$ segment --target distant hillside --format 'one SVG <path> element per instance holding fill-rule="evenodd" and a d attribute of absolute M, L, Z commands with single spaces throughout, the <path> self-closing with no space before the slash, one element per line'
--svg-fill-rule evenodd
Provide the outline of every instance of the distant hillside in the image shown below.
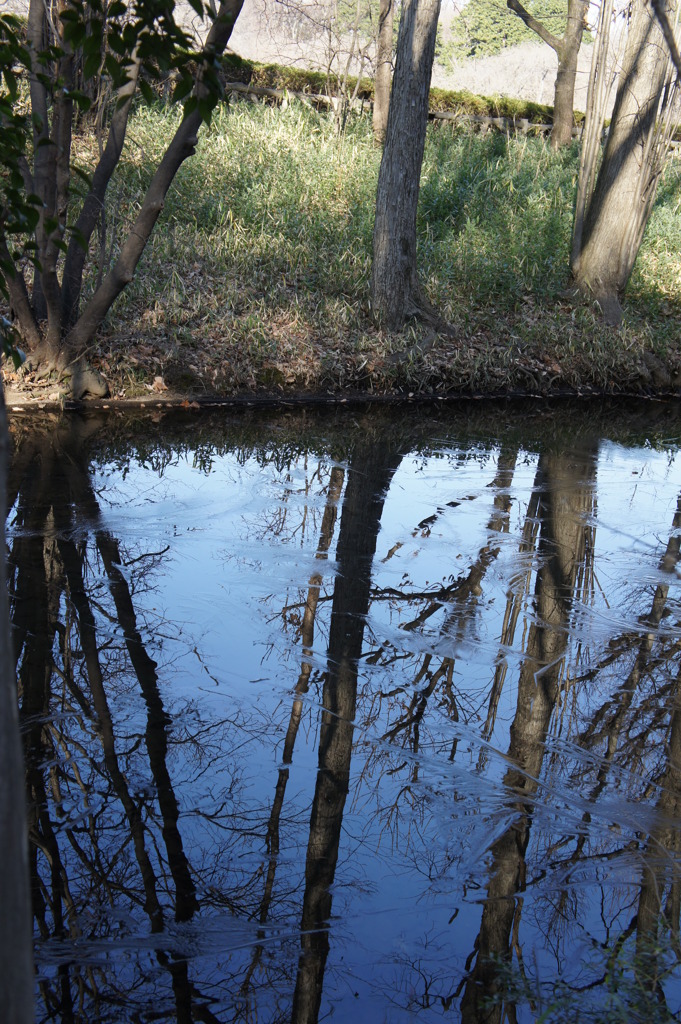
<path fill-rule="evenodd" d="M 331 56 L 327 40 L 321 30 L 315 31 L 321 5 L 314 0 L 303 5 L 290 5 L 272 0 L 246 0 L 229 46 L 243 57 L 264 62 L 289 63 L 316 69 L 325 69 Z M 511 48 L 498 55 L 464 62 L 449 72 L 436 63 L 433 75 L 433 86 L 451 89 L 467 89 L 476 94 L 489 95 L 496 94 L 552 104 L 557 62 L 556 53 L 540 41 Z M 589 44 L 581 49 L 575 107 L 584 111 L 592 48 Z M 452 10 L 449 3 L 444 9 L 442 21 L 451 22 Z"/>
<path fill-rule="evenodd" d="M 296 65 L 306 68 L 326 70 L 338 49 L 337 57 L 344 63 L 344 40 L 330 41 L 320 26 L 325 5 L 324 0 L 246 0 L 230 42 L 230 48 L 241 56 L 251 60 Z M 508 96 L 552 105 L 557 61 L 555 53 L 545 44 L 538 42 L 513 47 L 497 55 L 464 62 L 453 71 L 446 71 L 441 65 L 435 64 L 432 85 L 448 89 L 466 89 L 476 94 Z M 581 51 L 575 103 L 576 109 L 584 110 L 592 46 L 584 46 Z M 200 32 L 200 23 L 190 5 L 184 0 L 180 0 L 178 5 L 186 26 L 195 26 Z M 3 7 L 27 14 L 27 0 L 3 0 Z M 454 13 L 454 0 L 444 0 L 441 21 L 448 26 Z M 364 69 L 366 74 L 373 74 L 370 66 Z"/>

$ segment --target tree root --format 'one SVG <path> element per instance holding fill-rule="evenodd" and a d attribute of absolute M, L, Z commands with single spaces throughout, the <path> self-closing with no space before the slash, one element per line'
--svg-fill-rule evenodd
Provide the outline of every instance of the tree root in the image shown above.
<path fill-rule="evenodd" d="M 102 375 L 84 360 L 77 360 L 66 367 L 62 372 L 61 378 L 70 380 L 71 398 L 78 402 L 87 396 L 91 398 L 103 398 L 109 396 L 109 387 Z"/>
<path fill-rule="evenodd" d="M 422 287 L 418 284 L 411 295 L 405 307 L 405 319 L 414 318 L 421 322 L 433 332 L 448 338 L 458 338 L 458 333 L 452 324 L 443 318 L 438 309 L 429 302 L 424 293 Z"/>
<path fill-rule="evenodd" d="M 589 286 L 573 283 L 561 295 L 569 301 L 584 301 L 592 304 L 600 310 L 606 325 L 612 327 L 620 327 L 623 317 L 623 310 L 618 295 L 614 292 L 597 291 Z"/>
<path fill-rule="evenodd" d="M 79 401 L 87 397 L 92 398 L 103 398 L 109 396 L 109 386 L 101 374 L 82 358 L 67 363 L 63 357 L 48 355 L 38 349 L 28 356 L 20 371 L 24 375 L 30 372 L 35 373 L 37 379 L 41 380 L 54 373 L 60 382 L 66 382 L 70 393 L 69 397 L 75 401 Z"/>

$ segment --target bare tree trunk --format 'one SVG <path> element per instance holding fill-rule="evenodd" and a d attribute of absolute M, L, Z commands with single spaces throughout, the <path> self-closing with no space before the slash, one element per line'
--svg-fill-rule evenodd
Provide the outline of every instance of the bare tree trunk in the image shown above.
<path fill-rule="evenodd" d="M 392 70 L 394 11 L 394 0 L 380 0 L 377 45 L 377 61 L 374 85 L 373 128 L 374 140 L 377 146 L 384 146 L 387 128 Z"/>
<path fill-rule="evenodd" d="M 578 58 L 589 4 L 583 0 L 568 0 L 567 24 L 560 48 L 556 51 L 558 56 L 558 69 L 555 83 L 553 125 L 551 136 L 551 148 L 557 150 L 571 142 L 574 119 L 574 95 Z"/>
<path fill-rule="evenodd" d="M 118 91 L 116 107 L 110 123 L 106 145 L 93 175 L 90 190 L 85 200 L 69 242 L 63 275 L 62 294 L 62 314 L 64 327 L 70 328 L 76 321 L 88 246 L 93 232 L 103 209 L 107 187 L 121 156 L 125 140 L 128 121 L 138 81 L 140 66 L 138 55 L 129 70 L 128 82 Z"/>
<path fill-rule="evenodd" d="M 5 418 L 4 397 L 0 389 L 0 514 L 2 518 L 0 573 L 0 837 L 0 905 L 2 918 L 0 933 L 0 1002 L 3 1019 L 8 1024 L 32 1024 L 34 1019 L 31 914 L 23 759 L 18 716 L 15 669 L 10 633 L 4 531 L 8 437 Z"/>
<path fill-rule="evenodd" d="M 440 4 L 440 0 L 405 0 L 400 26 L 385 145 L 379 175 L 373 245 L 373 260 L 371 284 L 371 303 L 374 316 L 391 328 L 399 329 L 408 317 L 431 312 L 421 293 L 416 266 L 416 215 L 427 122 L 429 93 Z"/>
<path fill-rule="evenodd" d="M 507 0 L 507 7 L 523 21 L 529 29 L 535 33 L 556 52 L 559 61 L 554 94 L 554 104 L 553 127 L 551 135 L 551 145 L 554 151 L 571 141 L 574 116 L 574 93 L 578 58 L 588 7 L 588 0 L 568 0 L 567 22 L 564 34 L 561 38 L 555 36 L 517 0 Z"/>
<path fill-rule="evenodd" d="M 666 129 L 667 114 L 674 101 L 674 89 L 669 89 L 671 62 L 663 33 L 649 0 L 634 0 L 630 23 L 610 129 L 600 169 L 592 195 L 586 198 L 583 224 L 576 218 L 571 270 L 577 290 L 597 299 L 608 321 L 617 325 L 622 317 L 620 298 L 627 284 L 639 249 L 655 195 L 658 180 L 667 146 L 665 133 L 658 133 L 658 125 Z"/>

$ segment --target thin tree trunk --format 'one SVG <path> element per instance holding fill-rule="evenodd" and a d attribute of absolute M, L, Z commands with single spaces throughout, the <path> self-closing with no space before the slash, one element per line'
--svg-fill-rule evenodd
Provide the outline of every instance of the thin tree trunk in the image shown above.
<path fill-rule="evenodd" d="M 34 1017 L 31 918 L 23 756 L 19 728 L 15 671 L 10 632 L 6 571 L 6 548 L 4 536 L 8 437 L 5 418 L 4 396 L 0 388 L 0 512 L 2 527 L 0 538 L 2 554 L 0 561 L 0 894 L 2 925 L 0 932 L 0 1002 L 3 1019 L 8 1024 L 32 1024 Z"/>
<path fill-rule="evenodd" d="M 106 145 L 93 175 L 90 190 L 86 197 L 69 242 L 63 274 L 62 291 L 62 314 L 64 327 L 71 328 L 77 319 L 82 280 L 89 242 L 104 205 L 107 187 L 119 161 L 124 145 L 129 116 L 139 76 L 140 62 L 137 55 L 130 69 L 128 82 L 118 91 L 117 103 L 110 125 Z"/>
<path fill-rule="evenodd" d="M 571 142 L 574 122 L 574 95 L 578 62 L 588 5 L 584 0 L 569 0 L 566 29 L 560 47 L 557 52 L 559 62 L 555 85 L 553 124 L 551 135 L 551 148 L 557 150 Z"/>
<path fill-rule="evenodd" d="M 39 254 L 44 251 L 45 243 L 44 222 L 50 207 L 49 198 L 49 123 L 47 89 L 40 75 L 40 67 L 37 54 L 44 50 L 45 38 L 45 8 L 42 0 L 30 0 L 27 23 L 27 38 L 31 53 L 32 65 L 29 81 L 30 100 L 33 126 L 33 187 L 42 204 L 39 222 L 36 231 L 36 239 Z M 41 273 L 36 266 L 34 273 L 32 295 L 32 304 L 36 321 L 41 322 L 47 318 L 47 307 L 43 290 Z"/>
<path fill-rule="evenodd" d="M 405 0 L 400 25 L 395 70 L 389 108 L 385 147 L 379 174 L 373 244 L 373 260 L 371 284 L 371 303 L 374 316 L 391 328 L 399 329 L 407 318 L 428 311 L 418 280 L 416 262 L 416 216 L 427 123 L 429 93 L 440 4 L 440 0 Z"/>
<path fill-rule="evenodd" d="M 394 17 L 394 0 L 380 0 L 379 11 L 379 20 L 377 42 L 377 60 L 374 84 L 373 128 L 374 140 L 377 146 L 384 146 L 387 128 L 392 70 L 393 37 Z"/>

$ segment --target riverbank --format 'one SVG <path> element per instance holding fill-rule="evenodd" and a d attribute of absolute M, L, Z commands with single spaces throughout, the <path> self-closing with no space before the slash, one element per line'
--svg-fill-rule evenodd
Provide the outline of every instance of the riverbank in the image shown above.
<path fill-rule="evenodd" d="M 218 112 L 202 136 L 196 156 L 183 166 L 134 280 L 109 317 L 87 358 L 108 380 L 111 402 L 172 401 L 202 404 L 237 397 L 342 399 L 352 395 L 386 398 L 460 395 L 677 394 L 681 386 L 679 323 L 681 312 L 681 229 L 677 212 L 681 165 L 676 159 L 668 166 L 625 301 L 625 321 L 619 330 L 605 327 L 597 309 L 566 299 L 567 261 L 578 160 L 577 147 L 554 155 L 541 140 L 498 133 L 480 134 L 458 125 L 431 125 L 424 160 L 419 217 L 419 272 L 429 298 L 451 327 L 444 335 L 415 323 L 394 334 L 373 325 L 368 307 L 374 196 L 379 162 L 367 118 L 353 118 L 339 139 L 331 118 L 297 102 L 281 110 L 256 103 L 236 102 Z M 99 271 L 106 271 L 136 210 L 178 111 L 143 108 L 131 123 L 128 153 L 111 193 Z M 8 404 L 64 405 L 69 399 L 66 385 L 9 369 L 4 369 Z M 96 150 L 96 139 L 84 140 L 79 157 L 86 166 Z"/>
<path fill-rule="evenodd" d="M 92 361 L 107 377 L 111 395 L 102 399 L 72 401 L 66 386 L 52 379 L 39 379 L 36 374 L 21 375 L 5 368 L 4 375 L 5 404 L 11 411 L 33 406 L 42 409 L 133 409 L 156 406 L 202 408 L 223 405 L 261 405 L 284 402 L 324 405 L 357 400 L 379 404 L 408 400 L 469 398 L 603 396 L 659 397 L 681 395 L 681 369 L 677 357 L 665 361 L 649 351 L 623 351 L 620 361 L 612 358 L 610 380 L 598 380 L 596 365 L 589 365 L 587 352 L 583 356 L 581 377 L 575 361 L 568 369 L 570 378 L 554 357 L 540 349 L 509 351 L 486 340 L 463 351 L 448 339 L 425 339 L 431 347 L 398 353 L 388 367 L 392 381 L 386 384 L 381 368 L 365 366 L 350 383 L 336 385 L 330 376 L 318 386 L 297 387 L 293 361 L 288 367 L 280 362 L 273 374 L 268 373 L 260 384 L 255 375 L 252 387 L 219 391 L 201 383 L 202 351 L 191 354 L 196 366 L 191 381 L 175 380 L 163 371 L 162 352 L 152 346 L 137 347 L 116 358 L 116 375 L 107 370 L 111 364 L 105 356 L 95 356 Z M 453 378 L 452 363 L 456 361 L 461 373 L 459 387 Z M 601 344 L 598 356 L 602 372 L 606 345 Z"/>

